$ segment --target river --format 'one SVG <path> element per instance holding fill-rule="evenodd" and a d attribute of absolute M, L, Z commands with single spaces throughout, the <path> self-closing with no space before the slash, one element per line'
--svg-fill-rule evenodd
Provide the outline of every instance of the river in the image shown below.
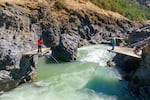
<path fill-rule="evenodd" d="M 105 50 L 110 46 L 100 45 L 95 45 L 93 46 L 88 46 L 82 47 L 78 49 L 78 60 L 75 62 L 68 62 L 66 63 L 62 62 L 58 64 L 53 62 L 54 61 L 46 60 L 44 57 L 39 59 L 38 68 L 37 67 L 38 74 L 38 78 L 36 82 L 24 84 L 0 96 L 0 100 L 134 100 L 135 98 L 131 96 L 130 92 L 129 91 L 126 87 L 126 82 L 120 81 L 121 77 L 119 73 L 116 68 L 111 68 L 107 67 L 106 62 L 111 59 L 116 55 Z"/>

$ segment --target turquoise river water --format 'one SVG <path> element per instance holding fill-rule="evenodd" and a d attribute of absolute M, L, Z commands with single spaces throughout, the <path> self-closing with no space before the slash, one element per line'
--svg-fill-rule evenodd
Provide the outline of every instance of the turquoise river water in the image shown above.
<path fill-rule="evenodd" d="M 111 68 L 107 67 L 106 62 L 111 59 L 116 55 L 105 50 L 110 46 L 100 45 L 95 45 L 93 46 L 86 46 L 78 49 L 78 60 L 75 62 L 61 63 L 57 64 L 52 61 L 48 60 L 47 61 L 44 57 L 39 59 L 38 68 L 37 67 L 38 74 L 38 78 L 37 82 L 30 83 L 24 84 L 0 96 L 0 100 L 134 100 L 135 98 L 131 96 L 130 92 L 129 91 L 126 87 L 124 83 L 120 81 L 121 77 L 117 70 L 115 68 Z"/>

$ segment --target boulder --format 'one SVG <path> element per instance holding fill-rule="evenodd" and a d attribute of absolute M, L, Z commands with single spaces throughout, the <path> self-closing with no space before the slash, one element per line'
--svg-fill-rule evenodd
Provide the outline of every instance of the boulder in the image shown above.
<path fill-rule="evenodd" d="M 116 66 L 115 62 L 114 62 L 110 60 L 109 61 L 108 59 L 107 64 L 109 67 L 113 67 Z"/>
<path fill-rule="evenodd" d="M 18 82 L 13 80 L 11 76 L 10 77 L 10 72 L 9 71 L 1 70 L 0 73 L 0 92 L 1 90 L 0 95 L 4 93 L 3 92 L 15 87 L 18 85 Z"/>
<path fill-rule="evenodd" d="M 73 36 L 71 36 L 67 34 L 62 34 L 60 37 L 60 42 L 58 46 L 52 47 L 52 56 L 58 60 L 71 61 L 75 61 L 77 58 L 77 53 L 78 43 L 79 41 L 77 40 L 79 39 Z"/>
<path fill-rule="evenodd" d="M 37 39 L 37 31 L 32 31 L 37 29 L 33 29 L 35 28 L 33 27 L 30 27 L 30 22 L 28 17 L 24 15 L 23 17 L 22 12 L 23 11 L 19 10 L 12 5 L 4 5 L 7 10 L 5 10 L 2 8 L 0 8 L 0 15 L 1 19 L 0 26 L 0 68 L 0 94 L 4 93 L 3 92 L 3 91 L 7 91 L 17 86 L 22 83 L 24 83 L 28 81 L 31 81 L 36 74 L 36 70 L 35 72 L 36 67 L 37 57 L 29 56 L 23 56 L 23 53 L 31 51 L 37 48 L 37 46 L 35 43 Z M 31 30 L 29 29 L 31 28 L 34 30 Z"/>
<path fill-rule="evenodd" d="M 49 23 L 47 24 L 43 24 L 41 25 L 42 29 L 42 35 L 44 42 L 45 45 L 49 47 L 55 46 L 59 44 L 59 37 L 60 31 L 58 27 Z"/>

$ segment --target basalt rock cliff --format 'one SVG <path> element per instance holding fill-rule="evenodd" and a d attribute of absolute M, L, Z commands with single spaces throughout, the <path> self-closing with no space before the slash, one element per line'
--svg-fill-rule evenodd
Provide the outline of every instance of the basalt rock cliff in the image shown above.
<path fill-rule="evenodd" d="M 34 50 L 37 48 L 37 41 L 38 35 L 42 35 L 44 42 L 45 46 L 52 48 L 52 54 L 55 58 L 59 60 L 70 61 L 75 61 L 77 58 L 77 48 L 84 45 L 91 44 L 97 44 L 108 40 L 111 36 L 115 35 L 119 37 L 125 37 L 136 27 L 131 21 L 117 13 L 112 12 L 101 9 L 92 3 L 88 0 L 28 0 L 2 0 L 0 3 L 0 91 L 6 91 L 12 88 L 17 86 L 22 83 L 32 80 L 36 74 L 37 60 L 37 56 L 27 55 L 22 55 L 26 52 Z"/>
<path fill-rule="evenodd" d="M 52 51 L 53 56 L 54 56 L 59 59 L 67 61 L 73 61 L 77 58 L 76 54 L 77 48 L 78 47 L 89 44 L 98 44 L 103 42 L 107 42 L 109 38 L 115 34 L 116 36 L 121 37 L 126 37 L 128 32 L 130 32 L 135 25 L 129 20 L 126 18 L 122 16 L 117 13 L 114 13 L 110 11 L 106 11 L 102 9 L 101 9 L 92 3 L 88 0 L 65 0 L 63 1 L 56 1 L 52 3 L 51 4 L 49 8 L 50 8 L 51 19 L 55 20 L 57 28 L 54 30 L 57 31 L 55 34 L 51 31 L 55 28 L 49 30 L 49 32 L 43 32 L 43 36 L 45 41 L 55 41 L 55 45 L 50 45 L 51 43 L 46 42 L 44 43 L 48 46 L 52 46 L 53 47 Z M 74 40 L 74 43 L 77 43 L 77 46 L 69 47 L 73 43 L 72 41 Z M 60 52 L 55 52 L 60 50 L 61 49 L 68 53 Z M 69 59 L 65 59 L 64 55 L 69 57 Z M 68 38 L 71 36 L 72 38 L 76 38 L 76 40 Z M 68 42 L 68 46 L 63 43 Z M 61 43 L 64 46 L 60 46 Z M 63 35 L 63 37 L 66 36 L 63 39 L 62 36 Z M 63 34 L 68 34 L 68 35 L 64 35 Z M 72 48 L 73 49 L 68 49 L 68 48 Z M 45 28 L 46 30 L 49 28 Z M 53 38 L 51 37 L 54 36 Z"/>
<path fill-rule="evenodd" d="M 121 69 L 126 73 L 122 73 L 123 78 L 128 81 L 128 85 L 129 89 L 141 99 L 148 100 L 149 100 L 150 94 L 150 60 L 149 62 L 150 58 L 150 24 L 146 24 L 148 25 L 144 25 L 133 31 L 131 33 L 129 37 L 128 45 L 129 47 L 133 47 L 135 46 L 139 48 L 143 49 L 142 52 L 142 58 L 140 59 L 135 58 L 118 54 L 116 56 L 114 59 L 116 62 L 118 67 L 119 65 Z M 119 60 L 122 59 L 121 61 Z"/>
<path fill-rule="evenodd" d="M 18 6 L 12 4 L 6 3 L 2 3 L 0 6 L 0 91 L 6 91 L 17 86 L 21 83 L 23 83 L 31 80 L 36 74 L 36 70 L 37 57 L 35 56 L 29 55 L 23 56 L 23 53 L 33 50 L 37 47 L 36 44 L 37 36 L 35 31 L 33 30 L 37 30 L 33 27 L 30 27 L 30 25 L 29 18 L 25 16 L 23 12 L 18 8 L 17 9 Z"/>

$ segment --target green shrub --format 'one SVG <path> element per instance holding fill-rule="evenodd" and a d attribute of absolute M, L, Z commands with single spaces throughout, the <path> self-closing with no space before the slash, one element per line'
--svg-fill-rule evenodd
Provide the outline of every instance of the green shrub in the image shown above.
<path fill-rule="evenodd" d="M 56 1 L 54 5 L 55 8 L 59 10 L 63 9 L 63 5 L 64 7 L 63 2 L 65 2 L 65 0 L 58 0 L 60 1 Z"/>

